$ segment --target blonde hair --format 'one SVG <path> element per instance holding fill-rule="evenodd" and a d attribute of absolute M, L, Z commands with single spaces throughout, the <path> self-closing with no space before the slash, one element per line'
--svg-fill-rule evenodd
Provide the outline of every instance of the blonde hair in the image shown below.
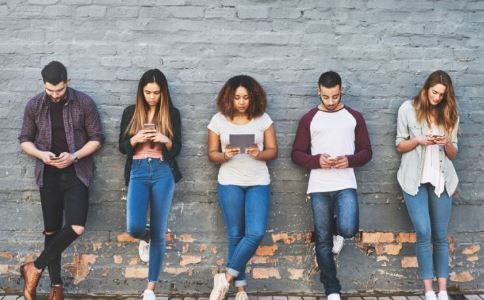
<path fill-rule="evenodd" d="M 413 107 L 415 108 L 418 122 L 423 123 L 425 120 L 430 127 L 433 109 L 436 113 L 435 118 L 436 125 L 443 128 L 447 134 L 451 134 L 455 126 L 458 119 L 458 111 L 452 81 L 449 75 L 445 72 L 441 70 L 438 70 L 429 75 L 418 95 L 413 98 Z M 438 105 L 434 106 L 429 102 L 428 93 L 429 89 L 438 84 L 443 84 L 446 88 L 442 101 Z"/>

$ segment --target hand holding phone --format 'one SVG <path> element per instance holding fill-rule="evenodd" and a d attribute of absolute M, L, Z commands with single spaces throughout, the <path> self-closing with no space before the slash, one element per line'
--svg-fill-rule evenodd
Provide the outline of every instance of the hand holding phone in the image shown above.
<path fill-rule="evenodd" d="M 143 124 L 143 130 L 145 130 L 145 133 L 154 133 L 156 132 L 156 128 L 155 124 L 150 123 L 147 123 Z M 154 148 L 155 144 L 153 141 L 150 141 L 150 148 Z M 148 137 L 151 139 L 153 136 Z"/>

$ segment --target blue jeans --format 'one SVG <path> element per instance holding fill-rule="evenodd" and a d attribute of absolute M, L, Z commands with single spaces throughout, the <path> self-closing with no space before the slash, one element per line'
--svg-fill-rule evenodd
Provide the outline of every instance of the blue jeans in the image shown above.
<path fill-rule="evenodd" d="M 419 276 L 423 279 L 434 279 L 434 268 L 437 278 L 448 278 L 448 272 L 449 251 L 448 234 L 448 226 L 450 219 L 452 204 L 452 199 L 445 190 L 439 198 L 435 193 L 433 185 L 429 184 L 422 184 L 419 188 L 415 196 L 403 192 L 404 199 L 412 222 L 416 233 L 416 251 L 419 270 Z"/>
<path fill-rule="evenodd" d="M 270 204 L 270 185 L 243 186 L 218 184 L 217 189 L 217 193 L 219 201 L 223 214 L 228 236 L 228 255 L 227 272 L 231 275 L 235 277 L 235 286 L 243 286 L 247 285 L 245 272 L 246 264 L 255 253 L 265 234 L 267 223 Z"/>
<path fill-rule="evenodd" d="M 341 286 L 337 277 L 337 271 L 332 252 L 333 242 L 333 235 L 340 235 L 346 238 L 353 237 L 358 232 L 359 226 L 359 218 L 357 194 L 355 189 L 345 189 L 337 191 L 314 193 L 310 193 L 312 207 L 314 228 L 316 244 L 316 254 L 317 260 L 320 270 L 320 280 L 324 286 L 326 295 L 334 293 L 340 293 Z M 336 221 L 334 217 L 336 214 Z"/>
<path fill-rule="evenodd" d="M 145 237 L 146 233 L 145 227 L 147 218 L 148 206 L 150 206 L 150 252 L 148 280 L 155 283 L 158 279 L 165 251 L 165 235 L 167 228 L 168 217 L 172 202 L 175 186 L 174 178 L 171 170 L 167 162 L 152 158 L 133 160 L 127 198 L 127 230 L 130 235 L 136 238 L 141 239 Z"/>

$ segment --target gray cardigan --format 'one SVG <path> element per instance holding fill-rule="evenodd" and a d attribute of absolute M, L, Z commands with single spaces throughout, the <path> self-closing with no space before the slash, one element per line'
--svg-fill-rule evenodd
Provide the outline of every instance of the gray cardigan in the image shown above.
<path fill-rule="evenodd" d="M 400 166 L 397 175 L 398 181 L 403 191 L 413 196 L 417 194 L 421 179 L 425 155 L 426 147 L 419 145 L 415 149 L 402 154 Z M 411 100 L 403 102 L 398 111 L 397 132 L 395 144 L 397 147 L 401 141 L 410 139 L 424 135 L 429 132 L 429 128 L 426 122 L 422 124 L 417 121 L 416 113 Z M 440 161 L 440 171 L 443 173 L 445 181 L 445 188 L 450 197 L 455 192 L 459 181 L 456 171 L 451 160 L 446 155 L 443 147 L 440 147 L 439 153 Z M 458 120 L 450 137 L 454 146 L 457 148 L 457 136 L 459 120 Z"/>

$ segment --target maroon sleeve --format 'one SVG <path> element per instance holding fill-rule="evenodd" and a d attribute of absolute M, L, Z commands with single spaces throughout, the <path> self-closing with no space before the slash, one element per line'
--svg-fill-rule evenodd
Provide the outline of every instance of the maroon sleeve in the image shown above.
<path fill-rule="evenodd" d="M 350 168 L 359 167 L 364 165 L 371 160 L 372 156 L 372 151 L 369 137 L 366 125 L 363 116 L 358 112 L 348 107 L 346 108 L 353 116 L 356 120 L 357 124 L 355 130 L 355 153 L 352 155 L 347 155 L 349 166 Z"/>
<path fill-rule="evenodd" d="M 299 123 L 292 149 L 292 160 L 297 164 L 308 169 L 315 169 L 320 168 L 319 158 L 320 160 L 320 154 L 314 155 L 311 154 L 311 137 L 310 126 L 312 119 L 319 109 L 314 108 L 302 117 Z"/>

